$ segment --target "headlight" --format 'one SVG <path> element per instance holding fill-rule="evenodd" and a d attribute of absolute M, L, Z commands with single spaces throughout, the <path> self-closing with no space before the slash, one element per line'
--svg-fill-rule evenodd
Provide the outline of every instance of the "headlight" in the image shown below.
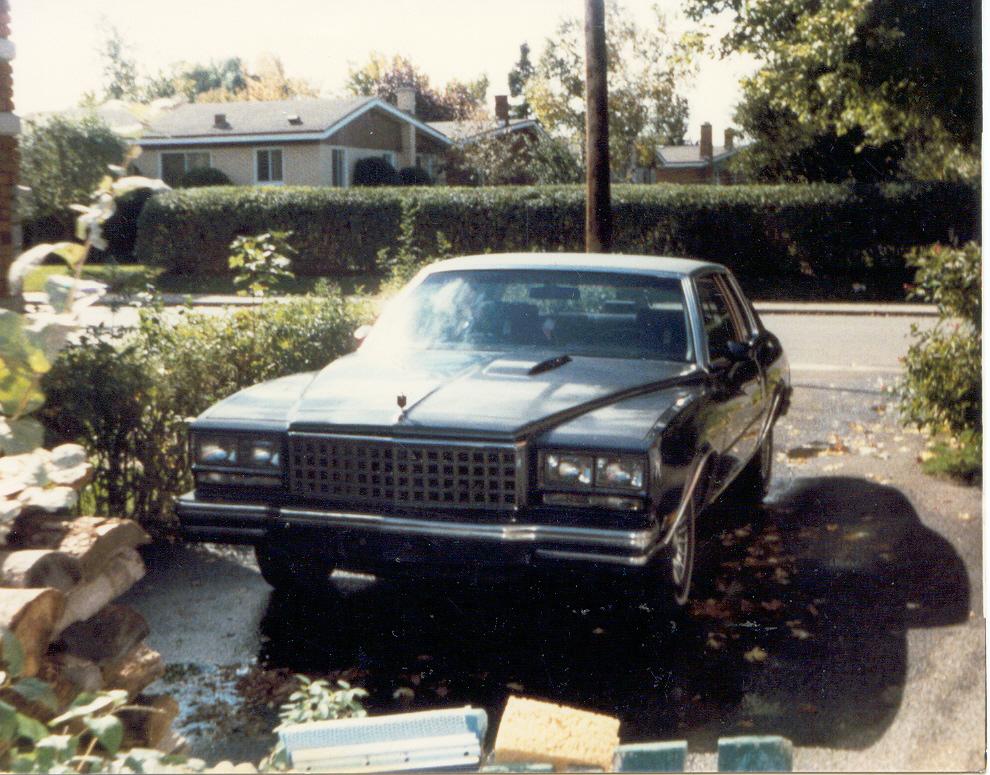
<path fill-rule="evenodd" d="M 596 455 L 560 452 L 546 452 L 540 454 L 540 483 L 545 489 L 562 490 L 573 489 L 620 490 L 641 493 L 646 487 L 646 456 L 624 455 Z"/>
<path fill-rule="evenodd" d="M 275 472 L 281 470 L 281 440 L 277 438 L 267 438 L 236 433 L 193 433 L 192 440 L 192 459 L 198 469 L 234 469 L 245 471 Z"/>
<path fill-rule="evenodd" d="M 549 485 L 587 487 L 592 485 L 594 469 L 594 458 L 590 456 L 558 453 L 546 453 L 543 458 L 543 482 Z"/>
<path fill-rule="evenodd" d="M 638 490 L 643 490 L 645 465 L 643 458 L 613 457 L 597 457 L 596 462 L 595 483 L 597 487 Z"/>

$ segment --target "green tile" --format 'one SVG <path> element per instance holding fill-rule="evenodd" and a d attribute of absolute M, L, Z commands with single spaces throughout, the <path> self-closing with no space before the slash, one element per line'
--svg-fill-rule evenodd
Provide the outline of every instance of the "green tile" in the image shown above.
<path fill-rule="evenodd" d="M 793 754 L 791 741 L 778 736 L 743 736 L 730 738 L 720 738 L 718 744 L 718 772 L 791 772 L 793 765 Z"/>
<path fill-rule="evenodd" d="M 613 769 L 618 772 L 631 773 L 660 772 L 683 772 L 685 768 L 687 749 L 687 744 L 684 740 L 622 745 L 616 748 Z"/>

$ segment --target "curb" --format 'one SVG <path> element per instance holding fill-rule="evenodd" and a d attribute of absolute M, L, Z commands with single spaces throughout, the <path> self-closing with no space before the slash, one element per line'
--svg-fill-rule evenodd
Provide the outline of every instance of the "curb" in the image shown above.
<path fill-rule="evenodd" d="M 859 316 L 938 317 L 935 305 L 861 302 L 851 303 L 790 302 L 755 301 L 754 306 L 758 313 L 766 315 L 824 315 Z M 190 295 L 176 294 L 163 294 L 162 299 L 167 306 L 184 306 L 187 302 L 196 307 L 254 306 L 262 302 L 257 298 L 215 294 Z M 128 305 L 129 298 L 109 293 L 97 302 L 101 306 Z M 284 301 L 293 297 L 270 297 L 267 301 Z"/>

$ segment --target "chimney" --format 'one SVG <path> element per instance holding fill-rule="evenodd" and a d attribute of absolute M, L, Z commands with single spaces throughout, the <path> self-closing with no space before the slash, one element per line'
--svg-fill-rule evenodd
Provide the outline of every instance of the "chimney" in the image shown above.
<path fill-rule="evenodd" d="M 713 144 L 712 125 L 706 122 L 701 125 L 701 132 L 699 153 L 701 158 L 713 158 Z"/>
<path fill-rule="evenodd" d="M 410 86 L 404 86 L 396 88 L 396 105 L 398 109 L 410 115 L 416 116 L 416 91 L 414 87 Z"/>
<path fill-rule="evenodd" d="M 508 126 L 509 122 L 509 112 L 508 95 L 495 95 L 495 113 L 497 122 L 503 126 Z"/>
<path fill-rule="evenodd" d="M 727 150 L 733 150 L 734 146 L 733 142 L 734 134 L 734 130 L 731 128 L 726 128 L 724 132 L 724 148 Z"/>
<path fill-rule="evenodd" d="M 226 118 L 226 114 L 222 113 L 218 113 L 214 115 L 214 128 L 225 129 L 230 128 Z"/>

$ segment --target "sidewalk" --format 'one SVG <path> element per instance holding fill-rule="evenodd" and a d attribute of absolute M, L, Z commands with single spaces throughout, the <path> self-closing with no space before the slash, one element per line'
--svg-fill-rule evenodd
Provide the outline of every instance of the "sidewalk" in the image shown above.
<path fill-rule="evenodd" d="M 851 315 L 929 317 L 937 316 L 935 305 L 917 304 L 865 302 L 850 303 L 755 301 L 754 305 L 759 314 L 774 315 Z M 184 306 L 187 302 L 196 307 L 239 306 L 249 306 L 261 303 L 260 299 L 230 295 L 208 294 L 189 295 L 175 294 L 163 294 L 162 298 L 167 306 Z M 128 298 L 115 295 L 107 295 L 97 303 L 103 306 L 128 306 Z M 293 297 L 271 297 L 268 301 L 282 301 Z"/>

